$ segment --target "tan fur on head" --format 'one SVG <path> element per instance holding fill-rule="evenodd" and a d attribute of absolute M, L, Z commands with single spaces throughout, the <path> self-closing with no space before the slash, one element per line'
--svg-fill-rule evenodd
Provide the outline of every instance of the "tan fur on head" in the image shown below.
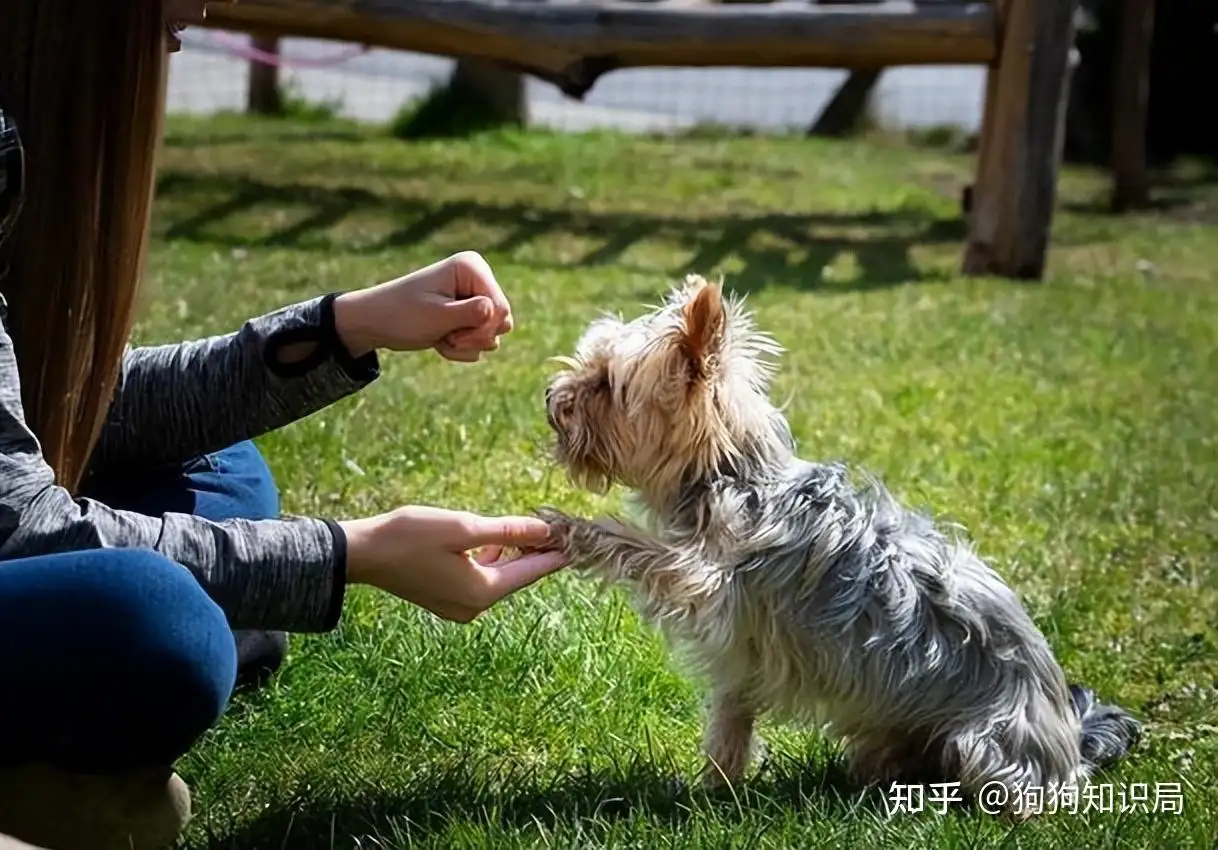
<path fill-rule="evenodd" d="M 723 296 L 721 285 L 692 274 L 671 292 L 663 307 L 632 322 L 607 317 L 592 324 L 579 341 L 574 358 L 561 358 L 566 368 L 552 379 L 547 391 L 547 415 L 557 438 L 556 453 L 574 482 L 594 492 L 603 492 L 615 481 L 637 490 L 653 509 L 661 509 L 679 493 L 682 482 L 738 460 L 742 446 L 766 445 L 769 453 L 786 450 L 773 439 L 772 408 L 766 396 L 772 368 L 763 355 L 777 355 L 781 349 L 772 339 L 755 331 L 741 308 L 743 300 Z"/>

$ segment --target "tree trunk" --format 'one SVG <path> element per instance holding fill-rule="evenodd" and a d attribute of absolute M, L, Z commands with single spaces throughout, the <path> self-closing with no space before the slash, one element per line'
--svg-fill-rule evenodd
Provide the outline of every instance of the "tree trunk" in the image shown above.
<path fill-rule="evenodd" d="M 467 98 L 484 110 L 488 120 L 493 123 L 524 126 L 528 124 L 528 107 L 524 74 L 508 69 L 497 63 L 475 58 L 462 58 L 457 62 L 449 84 L 454 96 L 463 100 Z"/>

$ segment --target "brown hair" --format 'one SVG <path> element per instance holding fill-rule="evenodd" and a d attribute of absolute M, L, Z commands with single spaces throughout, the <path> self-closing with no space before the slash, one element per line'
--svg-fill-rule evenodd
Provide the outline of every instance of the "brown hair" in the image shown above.
<path fill-rule="evenodd" d="M 113 393 L 124 347 L 129 335 L 146 256 L 157 144 L 160 137 L 168 62 L 160 2 L 152 0 L 4 0 L 4 25 L 0 29 L 0 97 L 18 124 L 26 150 L 26 203 L 8 247 L 9 271 L 0 284 L 9 306 L 9 323 L 20 368 L 25 416 L 60 484 L 74 490 L 87 463 Z"/>

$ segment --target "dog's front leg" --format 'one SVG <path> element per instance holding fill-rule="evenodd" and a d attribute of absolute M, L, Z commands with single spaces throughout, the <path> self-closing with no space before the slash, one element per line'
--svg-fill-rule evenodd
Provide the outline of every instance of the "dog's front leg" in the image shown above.
<path fill-rule="evenodd" d="M 541 508 L 536 511 L 536 515 L 550 524 L 554 537 L 551 547 L 563 551 L 570 559 L 574 567 L 588 570 L 611 582 L 637 582 L 648 574 L 671 564 L 677 554 L 643 532 L 610 518 L 585 519 L 568 515 L 552 508 Z"/>
<path fill-rule="evenodd" d="M 718 574 L 701 563 L 693 553 L 668 546 L 652 537 L 645 531 L 608 518 L 584 519 L 570 516 L 551 508 L 542 508 L 535 513 L 550 524 L 556 537 L 551 547 L 565 552 L 576 569 L 583 570 L 607 583 L 628 585 L 635 593 L 647 619 L 664 620 L 669 627 L 684 619 L 707 593 L 711 585 L 708 576 Z"/>
<path fill-rule="evenodd" d="M 743 779 L 757 749 L 763 750 L 763 746 L 754 734 L 757 712 L 752 702 L 742 690 L 719 685 L 712 694 L 703 746 L 707 760 L 702 772 L 701 780 L 706 787 L 713 789 L 727 785 L 736 786 Z"/>

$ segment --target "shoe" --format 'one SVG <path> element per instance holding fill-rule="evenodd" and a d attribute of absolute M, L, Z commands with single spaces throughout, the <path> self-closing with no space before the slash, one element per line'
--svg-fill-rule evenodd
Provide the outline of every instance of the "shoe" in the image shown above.
<path fill-rule="evenodd" d="M 288 642 L 287 634 L 281 631 L 235 630 L 233 633 L 236 644 L 237 656 L 237 667 L 236 688 L 241 689 L 262 687 L 282 665 L 286 657 Z"/>
<path fill-rule="evenodd" d="M 0 834 L 50 850 L 168 850 L 174 846 L 192 815 L 189 787 L 169 768 L 148 769 L 113 775 L 79 774 L 44 765 L 33 764 L 0 770 Z"/>

